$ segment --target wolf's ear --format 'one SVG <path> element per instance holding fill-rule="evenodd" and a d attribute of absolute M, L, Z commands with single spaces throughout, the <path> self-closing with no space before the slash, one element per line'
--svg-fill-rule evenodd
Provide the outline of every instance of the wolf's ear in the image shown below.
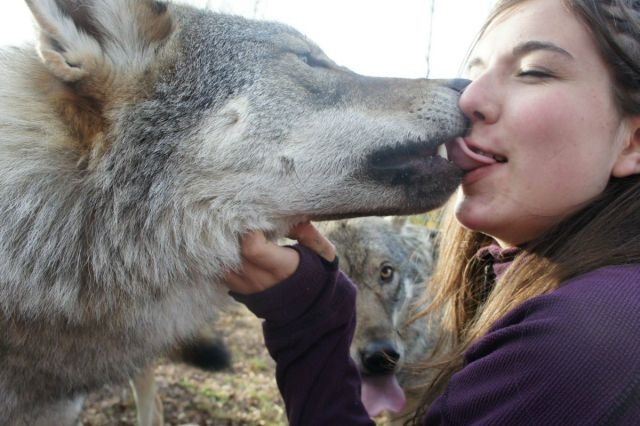
<path fill-rule="evenodd" d="M 144 63 L 142 59 L 151 46 L 163 41 L 171 32 L 172 22 L 165 3 L 152 0 L 25 0 L 37 23 L 39 40 L 38 51 L 47 68 L 57 77 L 68 82 L 77 81 L 96 72 L 107 72 L 114 67 L 118 68 L 137 63 Z"/>

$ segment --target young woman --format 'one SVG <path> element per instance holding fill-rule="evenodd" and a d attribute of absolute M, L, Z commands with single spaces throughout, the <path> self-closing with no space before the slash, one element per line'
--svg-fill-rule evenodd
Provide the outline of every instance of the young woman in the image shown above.
<path fill-rule="evenodd" d="M 415 416 L 416 424 L 559 425 L 583 424 L 632 425 L 640 423 L 640 1 L 625 0 L 499 0 L 471 52 L 467 71 L 472 81 L 460 98 L 460 107 L 473 124 L 467 136 L 449 144 L 447 153 L 466 172 L 442 239 L 441 261 L 433 281 L 439 292 L 434 308 L 444 311 L 442 339 L 434 361 L 442 373 L 426 389 L 424 406 Z M 300 225 L 294 232 L 301 244 L 293 249 L 271 245 L 260 233 L 249 234 L 244 242 L 244 270 L 229 277 L 231 293 L 264 319 L 265 342 L 277 363 L 277 378 L 291 424 L 353 425 L 372 424 L 359 401 L 359 377 L 347 354 L 354 325 L 354 289 L 338 270 L 332 246 L 310 225 Z"/>

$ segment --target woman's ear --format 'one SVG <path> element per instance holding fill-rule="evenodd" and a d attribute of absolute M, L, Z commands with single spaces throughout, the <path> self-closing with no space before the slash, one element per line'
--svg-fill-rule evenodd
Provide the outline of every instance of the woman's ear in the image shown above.
<path fill-rule="evenodd" d="M 636 174 L 640 174 L 640 116 L 637 116 L 627 120 L 627 132 L 625 132 L 625 138 L 623 148 L 614 164 L 612 171 L 612 176 L 620 178 L 630 176 Z"/>

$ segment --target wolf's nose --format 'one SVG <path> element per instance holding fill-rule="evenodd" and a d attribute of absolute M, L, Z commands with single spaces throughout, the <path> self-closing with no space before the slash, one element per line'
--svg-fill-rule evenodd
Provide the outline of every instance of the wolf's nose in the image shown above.
<path fill-rule="evenodd" d="M 471 82 L 471 80 L 459 78 L 455 78 L 457 79 L 451 79 L 446 82 L 445 85 L 450 88 L 461 93 L 462 93 Z"/>
<path fill-rule="evenodd" d="M 400 358 L 400 355 L 392 343 L 388 341 L 375 341 L 368 344 L 364 351 L 361 353 L 362 363 L 363 365 L 370 374 L 377 375 L 382 375 L 390 373 L 394 371 Z"/>

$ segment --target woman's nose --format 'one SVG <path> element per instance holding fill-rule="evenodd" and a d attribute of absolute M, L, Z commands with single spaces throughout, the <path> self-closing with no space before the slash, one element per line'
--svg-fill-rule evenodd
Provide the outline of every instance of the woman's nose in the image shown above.
<path fill-rule="evenodd" d="M 500 110 L 496 96 L 496 91 L 489 86 L 487 81 L 480 79 L 467 84 L 459 99 L 459 106 L 463 113 L 470 119 L 472 124 L 479 122 L 490 124 L 498 120 Z"/>

